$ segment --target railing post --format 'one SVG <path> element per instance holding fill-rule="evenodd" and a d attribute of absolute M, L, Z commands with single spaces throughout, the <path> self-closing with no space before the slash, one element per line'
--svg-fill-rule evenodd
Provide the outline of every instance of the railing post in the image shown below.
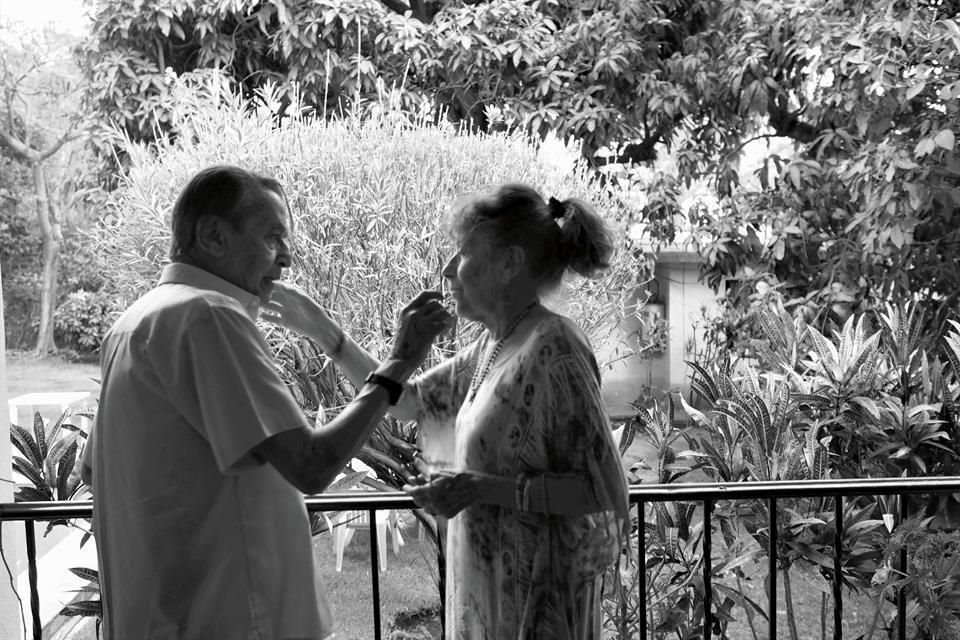
<path fill-rule="evenodd" d="M 704 502 L 703 561 L 703 578 L 704 594 L 703 598 L 704 608 L 702 637 L 706 640 L 712 638 L 712 587 L 711 583 L 712 565 L 712 534 L 711 515 L 713 508 L 713 500 L 706 498 Z"/>
<path fill-rule="evenodd" d="M 37 555 L 34 522 L 31 520 L 25 520 L 26 545 L 28 564 L 28 575 L 30 595 L 30 606 L 33 624 L 33 634 L 34 640 L 42 640 L 42 627 L 40 615 L 40 611 L 37 570 Z"/>
<path fill-rule="evenodd" d="M 768 522 L 769 529 L 768 544 L 768 581 L 769 585 L 768 594 L 768 636 L 770 640 L 777 639 L 777 548 L 778 544 L 777 527 L 776 497 L 769 497 L 768 502 L 769 509 Z"/>
<path fill-rule="evenodd" d="M 638 599 L 640 618 L 639 622 L 640 634 L 640 640 L 647 640 L 647 618 L 646 595 L 647 588 L 646 579 L 645 554 L 645 501 L 641 499 L 637 501 L 638 521 L 638 561 L 639 583 L 639 595 Z"/>
<path fill-rule="evenodd" d="M 435 518 L 438 561 L 438 588 L 440 600 L 440 615 L 441 637 L 446 637 L 446 560 L 444 551 L 445 539 L 445 532 L 441 526 L 439 519 Z"/>
<path fill-rule="evenodd" d="M 371 508 L 368 512 L 369 521 L 371 562 L 372 590 L 374 626 L 374 636 L 375 640 L 381 640 L 381 616 L 379 574 L 379 564 L 378 535 L 376 523 L 377 512 L 377 508 Z"/>
<path fill-rule="evenodd" d="M 0 503 L 13 503 L 15 485 L 12 475 L 12 447 L 9 427 L 10 423 L 8 397 L 4 319 L 4 302 L 2 282 L 2 274 L 0 274 Z M 0 637 L 12 640 L 23 640 L 26 633 L 15 580 L 0 580 Z M 20 573 L 23 549 L 20 539 L 18 525 L 15 533 L 11 536 L 15 523 L 0 519 L 0 552 L 14 575 Z"/>
<path fill-rule="evenodd" d="M 901 587 L 898 591 L 897 599 L 898 623 L 898 636 L 899 640 L 907 640 L 906 631 L 906 597 L 905 588 Z M 907 496 L 903 494 L 897 494 L 899 498 L 899 519 L 901 525 L 907 518 Z M 906 540 L 900 550 L 900 570 L 902 574 L 906 574 L 907 568 L 907 555 Z"/>
<path fill-rule="evenodd" d="M 843 496 L 838 494 L 835 498 L 835 527 L 834 550 L 834 575 L 833 584 L 834 606 L 834 640 L 842 640 L 842 551 L 843 529 Z"/>

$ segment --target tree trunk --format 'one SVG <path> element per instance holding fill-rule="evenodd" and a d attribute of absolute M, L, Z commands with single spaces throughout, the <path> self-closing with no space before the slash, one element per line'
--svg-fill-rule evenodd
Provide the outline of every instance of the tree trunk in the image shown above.
<path fill-rule="evenodd" d="M 53 318 L 56 307 L 57 293 L 57 279 L 60 251 L 63 238 L 61 224 L 54 206 L 50 201 L 43 162 L 35 162 L 32 167 L 36 200 L 37 214 L 42 236 L 42 248 L 43 260 L 41 286 L 41 304 L 38 333 L 35 351 L 38 356 L 50 354 L 57 350 L 54 338 L 54 330 Z"/>

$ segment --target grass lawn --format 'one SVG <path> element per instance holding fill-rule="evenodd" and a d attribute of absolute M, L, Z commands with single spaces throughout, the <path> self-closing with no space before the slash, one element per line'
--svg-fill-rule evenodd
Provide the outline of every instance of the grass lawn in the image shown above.
<path fill-rule="evenodd" d="M 403 629 L 397 629 L 394 622 L 398 614 L 413 614 L 427 608 L 432 610 L 439 606 L 436 570 L 435 547 L 427 536 L 421 543 L 417 539 L 416 527 L 412 526 L 403 531 L 404 543 L 398 556 L 393 553 L 392 540 L 388 543 L 388 568 L 378 574 L 380 579 L 382 638 L 396 640 L 434 640 L 440 637 L 437 623 L 401 625 Z M 332 640 L 370 640 L 374 638 L 373 627 L 372 589 L 370 570 L 369 534 L 364 530 L 358 530 L 345 549 L 342 572 L 336 572 L 333 538 L 330 533 L 323 533 L 313 538 L 320 583 L 334 617 L 335 633 Z M 81 620 L 55 619 L 53 627 L 63 625 L 57 632 L 43 635 L 49 640 L 98 640 L 91 619 Z M 406 521 L 412 521 L 413 516 L 407 516 Z"/>
<path fill-rule="evenodd" d="M 824 588 L 829 589 L 829 584 L 824 579 L 814 584 L 801 577 L 797 570 L 791 570 L 793 601 L 798 637 L 805 640 L 833 639 L 833 597 L 829 592 L 824 603 L 822 596 Z M 870 628 L 877 606 L 876 601 L 867 594 L 856 594 L 844 588 L 842 604 L 842 625 L 844 638 L 863 638 Z M 767 597 L 765 587 L 767 570 L 765 562 L 744 568 L 751 579 L 742 583 L 742 592 L 767 610 Z M 734 611 L 738 622 L 731 625 L 731 638 L 758 638 L 762 640 L 767 638 L 768 620 L 757 614 L 752 622 L 756 635 L 751 631 L 750 622 L 742 609 Z M 779 573 L 778 580 L 777 624 L 778 638 L 789 638 L 788 622 L 783 577 Z M 877 622 L 873 637 L 877 640 L 887 637 L 881 628 L 884 623 L 889 621 L 895 610 L 889 605 L 881 607 L 882 616 Z M 729 582 L 729 586 L 736 589 L 736 582 Z"/>
<path fill-rule="evenodd" d="M 6 351 L 7 390 L 8 398 L 33 392 L 91 391 L 95 396 L 99 389 L 97 381 L 100 377 L 99 366 L 94 362 L 69 362 L 59 357 L 54 356 L 39 358 L 29 352 Z"/>
<path fill-rule="evenodd" d="M 430 639 L 439 630 L 435 624 L 426 629 L 409 628 L 403 633 L 396 630 L 393 624 L 397 614 L 412 614 L 422 610 L 439 606 L 436 548 L 427 535 L 422 542 L 417 540 L 417 530 L 413 516 L 408 513 L 403 518 L 408 525 L 401 530 L 404 543 L 396 556 L 393 551 L 392 539 L 388 539 L 387 569 L 379 572 L 381 604 L 381 629 L 383 638 Z M 342 572 L 336 573 L 333 536 L 329 533 L 323 533 L 315 537 L 315 556 L 322 585 L 333 614 L 337 640 L 369 640 L 374 637 L 369 536 L 367 530 L 358 530 L 345 549 Z"/>

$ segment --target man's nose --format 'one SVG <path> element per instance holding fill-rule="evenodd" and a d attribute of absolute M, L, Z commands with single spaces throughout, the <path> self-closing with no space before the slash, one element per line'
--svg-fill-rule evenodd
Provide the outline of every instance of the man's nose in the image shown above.
<path fill-rule="evenodd" d="M 275 263 L 282 268 L 289 268 L 292 262 L 292 258 L 288 246 L 286 242 L 282 242 L 278 251 Z"/>
<path fill-rule="evenodd" d="M 452 278 L 455 276 L 458 262 L 457 256 L 452 256 L 448 261 L 441 272 L 444 277 L 448 278 Z"/>

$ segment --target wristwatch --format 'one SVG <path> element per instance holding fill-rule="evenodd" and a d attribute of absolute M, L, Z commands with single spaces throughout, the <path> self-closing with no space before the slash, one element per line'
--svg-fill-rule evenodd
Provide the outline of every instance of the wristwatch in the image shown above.
<path fill-rule="evenodd" d="M 403 392 L 403 385 L 390 378 L 371 372 L 365 379 L 364 383 L 378 385 L 382 387 L 388 392 L 389 400 L 389 404 L 392 406 L 398 402 Z"/>

